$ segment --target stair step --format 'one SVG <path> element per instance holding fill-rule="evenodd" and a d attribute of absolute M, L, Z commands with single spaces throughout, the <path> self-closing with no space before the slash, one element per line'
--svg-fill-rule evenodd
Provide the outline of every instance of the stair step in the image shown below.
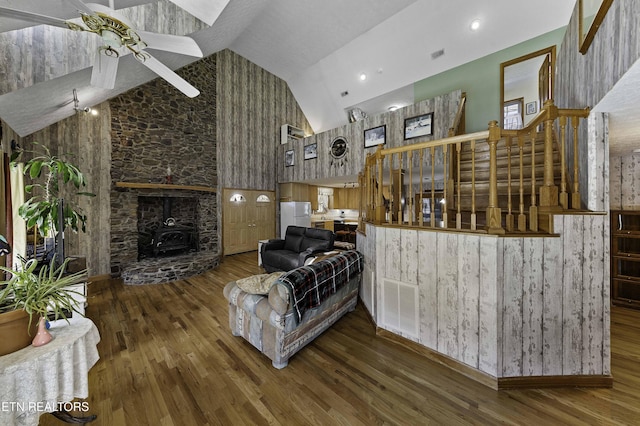
<path fill-rule="evenodd" d="M 488 142 L 486 139 L 476 140 L 475 148 L 476 152 L 489 152 L 490 147 Z M 535 142 L 536 150 L 544 148 L 544 133 L 539 131 Z M 506 139 L 500 139 L 497 144 L 497 151 L 507 152 Z M 461 153 L 471 152 L 471 144 L 467 142 L 461 145 Z M 528 153 L 531 149 L 531 144 L 527 135 L 524 144 L 523 151 Z M 519 148 L 517 139 L 512 139 L 512 152 L 517 152 Z M 555 134 L 554 136 L 554 146 L 555 144 Z M 456 149 L 454 145 L 453 149 Z"/>
<path fill-rule="evenodd" d="M 490 152 L 479 152 L 475 151 L 475 158 L 476 162 L 480 162 L 484 161 L 489 162 L 490 158 Z M 461 153 L 460 158 L 461 163 L 467 162 L 471 162 L 473 157 L 473 152 L 470 151 L 465 153 Z M 498 160 L 502 159 L 507 162 L 508 158 L 508 154 L 506 150 L 502 151 L 497 151 L 497 158 Z M 511 156 L 512 162 L 518 163 L 520 155 L 518 150 L 511 150 Z M 544 149 L 536 149 L 535 153 L 536 155 L 536 161 L 544 158 Z M 531 158 L 532 152 L 530 149 L 526 151 L 523 150 L 523 159 Z M 554 160 L 557 156 L 557 160 L 559 161 L 559 153 L 554 149 Z"/>
<path fill-rule="evenodd" d="M 476 182 L 488 181 L 490 176 L 490 171 L 488 167 L 484 168 L 480 168 L 476 167 L 475 174 L 475 178 Z M 497 175 L 498 181 L 502 180 L 507 181 L 509 174 L 509 168 L 505 165 L 498 165 Z M 472 178 L 472 173 L 471 169 L 464 170 L 461 166 L 460 177 L 460 181 L 470 183 Z M 544 170 L 544 165 L 540 164 L 536 164 L 535 171 L 537 180 L 543 176 Z M 511 167 L 511 180 L 519 180 L 520 174 L 520 168 Z M 523 178 L 527 179 L 531 179 L 531 166 L 530 164 L 523 168 Z M 554 176 L 559 177 L 561 173 L 560 163 L 559 164 L 554 165 Z"/>

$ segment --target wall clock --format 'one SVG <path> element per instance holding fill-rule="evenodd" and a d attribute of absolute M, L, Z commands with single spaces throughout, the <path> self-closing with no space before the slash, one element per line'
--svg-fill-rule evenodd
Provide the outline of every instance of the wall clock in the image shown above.
<path fill-rule="evenodd" d="M 343 158 L 346 154 L 348 150 L 348 145 L 347 141 L 343 136 L 339 136 L 332 141 L 330 145 L 330 152 L 331 156 L 335 159 L 339 159 Z"/>

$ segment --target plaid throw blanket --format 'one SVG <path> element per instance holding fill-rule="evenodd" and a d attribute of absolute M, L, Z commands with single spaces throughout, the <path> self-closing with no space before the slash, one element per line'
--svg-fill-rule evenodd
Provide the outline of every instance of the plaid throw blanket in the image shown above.
<path fill-rule="evenodd" d="M 319 306 L 325 300 L 334 294 L 352 278 L 363 271 L 363 258 L 362 254 L 354 250 L 343 252 L 324 260 L 305 266 L 300 267 L 288 272 L 277 280 L 290 287 L 291 301 L 299 323 L 307 310 Z"/>

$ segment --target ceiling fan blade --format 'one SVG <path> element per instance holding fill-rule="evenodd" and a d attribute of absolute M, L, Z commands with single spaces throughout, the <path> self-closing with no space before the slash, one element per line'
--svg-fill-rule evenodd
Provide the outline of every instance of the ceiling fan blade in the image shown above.
<path fill-rule="evenodd" d="M 183 54 L 196 57 L 203 57 L 203 53 L 197 43 L 191 38 L 187 36 L 181 36 L 155 33 L 143 31 L 136 31 L 142 40 L 147 46 L 149 48 Z"/>
<path fill-rule="evenodd" d="M 85 13 L 90 15 L 94 14 L 94 10 L 93 10 L 88 6 L 86 4 L 79 0 L 66 0 L 66 2 L 71 4 L 80 12 Z"/>
<path fill-rule="evenodd" d="M 192 98 L 197 96 L 200 94 L 199 90 L 194 87 L 162 63 L 145 51 L 144 55 L 148 57 L 144 61 L 140 60 L 141 63 L 150 69 L 187 96 Z"/>
<path fill-rule="evenodd" d="M 92 71 L 90 84 L 95 87 L 98 87 L 106 89 L 114 89 L 118 65 L 118 56 L 110 56 L 105 54 L 100 51 L 97 51 L 95 57 Z"/>
<path fill-rule="evenodd" d="M 0 6 L 0 16 L 5 16 L 11 18 L 18 19 L 38 24 L 43 24 L 60 27 L 67 29 L 70 29 L 66 21 L 62 19 L 30 12 L 28 12 Z"/>
<path fill-rule="evenodd" d="M 169 0 L 173 3 L 185 10 L 192 15 L 211 26 L 217 19 L 229 2 L 231 0 Z"/>

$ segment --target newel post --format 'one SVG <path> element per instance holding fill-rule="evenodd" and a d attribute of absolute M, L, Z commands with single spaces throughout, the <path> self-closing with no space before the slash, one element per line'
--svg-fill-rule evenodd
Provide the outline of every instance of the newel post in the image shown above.
<path fill-rule="evenodd" d="M 489 191 L 489 205 L 486 210 L 487 226 L 487 232 L 490 234 L 504 234 L 505 232 L 502 226 L 501 215 L 501 210 L 498 206 L 497 164 L 497 144 L 501 137 L 501 130 L 498 126 L 498 122 L 494 120 L 489 123 L 489 135 L 488 142 L 490 150 L 490 168 Z"/>
<path fill-rule="evenodd" d="M 551 99 L 544 102 L 546 113 L 546 118 L 544 122 L 544 129 L 545 133 L 544 140 L 544 161 L 543 184 L 540 189 L 540 199 L 539 203 L 540 207 L 547 209 L 557 208 L 559 205 L 559 190 L 557 185 L 555 185 L 553 151 L 553 122 L 558 116 L 558 110 Z"/>

